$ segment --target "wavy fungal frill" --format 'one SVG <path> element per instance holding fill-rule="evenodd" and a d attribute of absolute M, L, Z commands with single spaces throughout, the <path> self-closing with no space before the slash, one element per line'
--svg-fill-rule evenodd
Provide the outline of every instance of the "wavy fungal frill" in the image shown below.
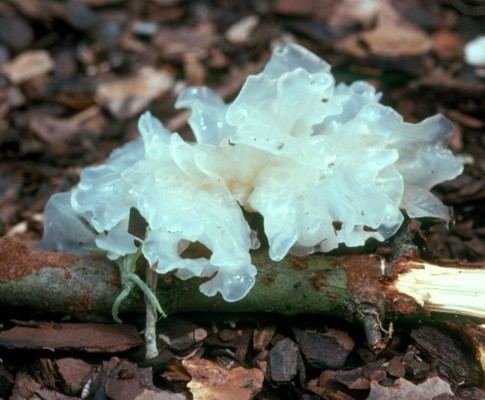
<path fill-rule="evenodd" d="M 439 114 L 416 124 L 405 123 L 395 110 L 379 103 L 380 96 L 371 85 L 361 81 L 348 85 L 335 83 L 328 64 L 302 47 L 291 44 L 276 50 L 261 74 L 248 77 L 236 99 L 228 104 L 206 87 L 190 87 L 180 94 L 175 107 L 192 109 L 189 121 L 196 142 L 186 142 L 176 133 L 172 133 L 147 112 L 141 116 L 138 126 L 141 138 L 113 152 L 105 164 L 84 169 L 79 183 L 71 192 L 56 194 L 49 200 L 45 217 L 44 247 L 60 251 L 88 252 L 95 248 L 103 249 L 112 260 L 134 253 L 140 245 L 145 258 L 163 274 L 175 269 L 178 277 L 185 279 L 196 276 L 210 278 L 199 287 L 204 294 L 212 296 L 220 292 L 226 301 L 236 301 L 244 297 L 255 283 L 256 268 L 251 262 L 250 250 L 259 246 L 256 233 L 251 230 L 242 211 L 259 212 L 264 217 L 264 230 L 269 242 L 269 255 L 274 260 L 279 260 L 289 253 L 300 255 L 329 251 L 342 244 L 350 247 L 363 245 L 367 239 L 385 240 L 394 234 L 403 222 L 403 210 L 411 217 L 432 217 L 448 219 L 448 210 L 429 190 L 437 184 L 455 177 L 462 171 L 462 162 L 446 148 L 452 129 L 451 123 Z M 128 233 L 128 220 L 132 206 L 149 222 L 146 236 L 142 241 Z M 200 242 L 212 252 L 210 258 L 186 259 L 181 253 L 191 242 Z"/>

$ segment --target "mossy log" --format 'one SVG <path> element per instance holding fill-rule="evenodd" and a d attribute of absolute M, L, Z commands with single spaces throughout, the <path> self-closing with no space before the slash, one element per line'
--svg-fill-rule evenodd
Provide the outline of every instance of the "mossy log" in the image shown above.
<path fill-rule="evenodd" d="M 429 263 L 410 256 L 404 256 L 389 262 L 381 256 L 368 254 L 340 256 L 314 255 L 304 258 L 289 257 L 279 262 L 270 261 L 265 251 L 256 252 L 251 256 L 258 270 L 256 285 L 243 300 L 232 303 L 224 302 L 221 296 L 207 297 L 199 292 L 200 279 L 180 280 L 169 275 L 159 277 L 157 293 L 160 303 L 167 314 L 190 312 L 266 312 L 286 315 L 305 314 L 322 314 L 340 317 L 350 321 L 361 321 L 366 329 L 369 343 L 377 347 L 382 339 L 382 321 L 387 318 L 432 312 L 447 312 L 485 319 L 485 264 L 441 263 Z M 120 280 L 117 266 L 103 257 L 80 257 L 75 255 L 38 251 L 14 239 L 0 239 L 0 306 L 17 306 L 57 313 L 68 314 L 83 319 L 110 317 L 112 305 L 120 290 Z M 122 313 L 144 313 L 143 295 L 136 289 L 121 308 Z"/>

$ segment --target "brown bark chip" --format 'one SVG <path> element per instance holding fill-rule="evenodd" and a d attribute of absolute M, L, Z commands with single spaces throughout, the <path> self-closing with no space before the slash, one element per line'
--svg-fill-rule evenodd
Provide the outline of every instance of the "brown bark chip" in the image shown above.
<path fill-rule="evenodd" d="M 347 394 L 340 388 L 339 388 L 334 379 L 336 372 L 331 370 L 325 370 L 320 376 L 320 377 L 309 381 L 307 384 L 307 389 L 314 393 L 318 394 L 321 398 L 331 400 L 352 400 L 355 398 Z"/>
<path fill-rule="evenodd" d="M 164 321 L 164 323 L 160 328 L 158 332 L 159 338 L 168 345 L 171 350 L 178 351 L 184 351 L 199 343 L 207 337 L 207 331 L 195 324 L 184 320 L 176 319 Z"/>
<path fill-rule="evenodd" d="M 436 328 L 429 326 L 422 326 L 412 330 L 411 337 L 415 342 L 418 349 L 437 366 L 439 372 L 448 377 L 452 382 L 470 385 L 479 385 L 481 382 L 481 369 L 477 362 L 465 353 L 451 337 L 443 333 Z"/>
<path fill-rule="evenodd" d="M 35 400 L 39 399 L 46 400 L 63 400 L 78 399 L 77 397 L 73 397 L 61 394 L 55 391 L 44 388 L 29 375 L 24 372 L 19 372 L 16 377 L 15 385 L 13 389 L 12 393 L 10 397 L 11 400 L 23 400 L 30 399 Z"/>
<path fill-rule="evenodd" d="M 398 356 L 391 358 L 387 367 L 387 373 L 392 376 L 398 378 L 404 377 L 406 372 L 405 370 L 405 366 L 403 364 L 402 357 Z"/>
<path fill-rule="evenodd" d="M 64 389 L 68 393 L 74 395 L 79 395 L 85 383 L 86 379 L 92 371 L 92 366 L 89 364 L 79 359 L 71 358 L 63 358 L 55 361 L 55 365 L 57 366 L 58 374 L 60 375 Z"/>
<path fill-rule="evenodd" d="M 295 377 L 298 371 L 298 358 L 299 352 L 298 347 L 290 338 L 285 338 L 277 343 L 271 350 L 269 356 L 271 379 L 276 382 L 289 382 Z"/>
<path fill-rule="evenodd" d="M 317 332 L 317 331 L 295 329 L 295 338 L 307 362 L 312 366 L 316 368 L 340 368 L 344 365 L 347 358 L 354 346 L 353 340 L 345 332 L 334 329 L 326 333 Z"/>
<path fill-rule="evenodd" d="M 112 358 L 109 363 L 103 363 L 103 370 L 106 376 L 105 388 L 107 397 L 113 400 L 131 400 L 137 398 L 143 391 L 147 387 L 151 386 L 151 376 L 147 376 L 151 374 L 149 370 L 144 368 L 138 368 L 136 364 L 123 360 L 119 360 Z"/>
<path fill-rule="evenodd" d="M 142 344 L 143 342 L 135 327 L 130 325 L 110 325 L 90 323 L 81 323 L 77 324 L 73 323 L 41 323 L 36 326 L 18 326 L 6 331 L 0 333 L 0 347 L 5 347 L 9 349 L 26 349 L 37 350 L 48 349 L 56 351 L 61 350 L 74 350 L 95 353 L 113 353 L 126 351 Z"/>

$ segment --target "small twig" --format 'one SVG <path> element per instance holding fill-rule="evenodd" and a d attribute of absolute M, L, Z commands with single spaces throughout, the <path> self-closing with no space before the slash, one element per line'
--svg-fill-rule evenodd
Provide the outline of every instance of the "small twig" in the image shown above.
<path fill-rule="evenodd" d="M 90 107 L 69 118 L 69 121 L 74 125 L 80 125 L 91 119 L 95 117 L 101 113 L 100 107 L 98 105 L 94 105 Z"/>
<path fill-rule="evenodd" d="M 379 313 L 375 305 L 361 305 L 357 313 L 365 332 L 368 345 L 370 346 L 373 351 L 378 352 L 382 351 L 386 346 L 387 342 L 392 338 L 393 332 L 393 326 L 391 321 L 387 330 L 383 327 Z M 382 334 L 385 334 L 384 338 Z"/>
<path fill-rule="evenodd" d="M 145 357 L 147 361 L 158 356 L 159 353 L 157 345 L 157 334 L 156 330 L 157 316 L 157 311 L 158 309 L 163 316 L 164 314 L 157 300 L 155 303 L 149 294 L 156 298 L 153 293 L 156 291 L 157 281 L 157 273 L 151 266 L 147 266 L 146 271 L 146 284 L 149 288 L 149 292 L 145 294 L 146 319 L 145 332 L 145 342 L 146 350 Z"/>

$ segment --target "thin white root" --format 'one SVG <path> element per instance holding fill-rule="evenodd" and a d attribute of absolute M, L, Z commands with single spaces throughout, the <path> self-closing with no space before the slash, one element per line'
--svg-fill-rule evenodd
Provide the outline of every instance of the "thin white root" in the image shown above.
<path fill-rule="evenodd" d="M 157 343 L 157 334 L 156 330 L 157 316 L 157 307 L 145 293 L 146 316 L 145 335 L 144 333 L 146 350 L 145 357 L 148 360 L 152 359 L 158 356 L 159 353 Z M 146 283 L 150 290 L 155 294 L 156 288 L 157 278 L 157 274 L 155 270 L 148 266 L 146 270 Z"/>

